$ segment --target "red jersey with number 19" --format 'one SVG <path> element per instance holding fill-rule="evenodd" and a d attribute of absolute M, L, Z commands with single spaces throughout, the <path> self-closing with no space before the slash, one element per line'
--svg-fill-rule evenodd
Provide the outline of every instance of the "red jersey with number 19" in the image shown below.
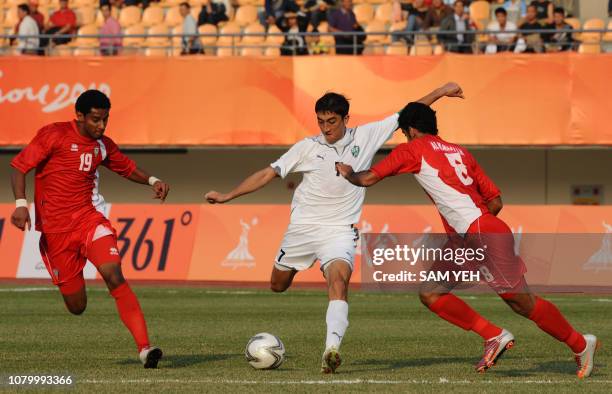
<path fill-rule="evenodd" d="M 128 177 L 136 168 L 135 163 L 119 151 L 117 145 L 109 138 L 105 136 L 97 140 L 82 136 L 78 131 L 75 121 L 50 124 L 39 130 L 34 138 L 11 162 L 11 166 L 24 174 L 36 167 L 35 186 L 36 229 L 44 233 L 60 233 L 86 228 L 106 220 L 100 210 L 100 205 L 104 205 L 104 200 L 98 193 L 98 166 L 102 164 L 123 177 Z"/>
<path fill-rule="evenodd" d="M 370 169 L 380 178 L 405 173 L 413 173 L 418 181 L 437 207 L 447 232 L 466 233 L 471 223 L 488 212 L 487 203 L 500 195 L 500 191 L 484 172 L 473 157 L 464 147 L 444 141 L 440 137 L 432 135 L 427 135 L 399 145 L 386 157 Z"/>

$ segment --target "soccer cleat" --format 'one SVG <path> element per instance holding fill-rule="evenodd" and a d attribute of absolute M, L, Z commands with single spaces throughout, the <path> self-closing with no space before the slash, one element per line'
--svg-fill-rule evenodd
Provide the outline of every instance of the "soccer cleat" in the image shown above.
<path fill-rule="evenodd" d="M 139 355 L 140 360 L 144 365 L 144 369 L 156 368 L 159 361 L 162 357 L 163 353 L 162 350 L 156 347 L 149 347 L 142 349 Z"/>
<path fill-rule="evenodd" d="M 599 348 L 600 344 L 596 337 L 591 334 L 585 334 L 584 338 L 586 342 L 586 348 L 581 353 L 575 354 L 575 360 L 577 364 L 577 375 L 580 379 L 588 377 L 591 375 L 593 369 L 594 357 L 596 350 Z"/>
<path fill-rule="evenodd" d="M 323 355 L 322 362 L 321 372 L 325 374 L 331 374 L 335 373 L 336 369 L 341 365 L 341 356 L 339 351 L 334 345 L 326 349 Z"/>
<path fill-rule="evenodd" d="M 485 348 L 483 357 L 477 365 L 476 367 L 476 371 L 483 374 L 485 371 L 493 366 L 506 350 L 512 348 L 515 342 L 513 334 L 508 331 L 503 329 L 500 335 L 497 336 L 485 341 L 484 348 Z"/>

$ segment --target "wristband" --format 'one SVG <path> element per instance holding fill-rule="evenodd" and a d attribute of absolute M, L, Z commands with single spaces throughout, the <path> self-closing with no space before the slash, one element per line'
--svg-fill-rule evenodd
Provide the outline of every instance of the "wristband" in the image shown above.
<path fill-rule="evenodd" d="M 14 202 L 16 203 L 16 208 L 23 207 L 27 208 L 28 207 L 28 203 L 26 199 L 18 199 Z"/>
<path fill-rule="evenodd" d="M 156 182 L 161 181 L 161 180 L 153 176 L 151 176 L 148 181 L 149 185 L 152 186 L 156 183 Z"/>

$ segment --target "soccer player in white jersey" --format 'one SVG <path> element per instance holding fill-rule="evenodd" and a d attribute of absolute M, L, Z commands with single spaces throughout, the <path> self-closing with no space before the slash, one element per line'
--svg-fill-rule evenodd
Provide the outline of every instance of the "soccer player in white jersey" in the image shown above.
<path fill-rule="evenodd" d="M 352 273 L 356 241 L 359 236 L 354 224 L 359 222 L 366 189 L 351 185 L 338 175 L 335 169 L 335 162 L 349 163 L 358 170 L 369 168 L 374 155 L 398 128 L 398 114 L 394 113 L 383 120 L 352 128 L 347 127 L 349 120 L 349 101 L 338 93 L 327 93 L 316 102 L 315 109 L 321 134 L 298 141 L 276 161 L 269 166 L 252 174 L 233 190 L 227 194 L 211 191 L 204 196 L 209 203 L 224 203 L 262 188 L 276 177 L 284 178 L 290 173 L 303 173 L 303 179 L 294 194 L 291 206 L 290 222 L 276 257 L 271 277 L 271 289 L 276 292 L 282 292 L 288 289 L 296 273 L 308 269 L 318 260 L 327 283 L 329 303 L 326 316 L 327 334 L 321 369 L 322 373 L 334 373 L 341 363 L 339 348 L 348 325 L 348 308 L 347 297 L 349 281 Z M 418 101 L 428 106 L 442 97 L 462 97 L 461 87 L 454 83 L 447 83 Z"/>

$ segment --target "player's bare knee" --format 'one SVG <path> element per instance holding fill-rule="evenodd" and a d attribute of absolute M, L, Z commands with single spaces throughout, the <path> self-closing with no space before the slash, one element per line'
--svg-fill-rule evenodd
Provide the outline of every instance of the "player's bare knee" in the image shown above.
<path fill-rule="evenodd" d="M 284 283 L 278 282 L 271 282 L 270 287 L 270 288 L 273 292 L 280 293 L 285 291 L 288 289 L 289 285 Z"/>
<path fill-rule="evenodd" d="M 76 302 L 66 303 L 66 306 L 69 312 L 74 315 L 80 315 L 84 313 L 86 309 L 87 305 L 87 301 L 86 300 L 82 302 Z"/>

